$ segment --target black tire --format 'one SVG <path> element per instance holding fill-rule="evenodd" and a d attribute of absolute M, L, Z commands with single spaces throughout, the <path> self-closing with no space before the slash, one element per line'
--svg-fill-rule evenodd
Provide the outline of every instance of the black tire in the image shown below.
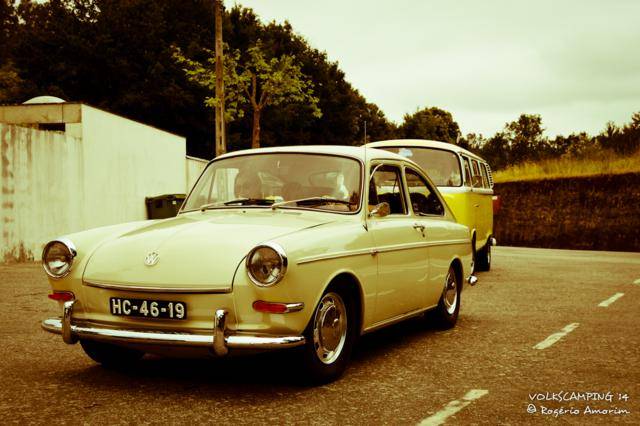
<path fill-rule="evenodd" d="M 452 328 L 456 325 L 459 314 L 461 299 L 461 292 L 462 284 L 460 278 L 452 265 L 449 270 L 445 278 L 445 284 L 442 295 L 436 308 L 429 312 L 428 319 L 434 322 L 437 327 L 441 329 L 448 329 Z"/>
<path fill-rule="evenodd" d="M 349 292 L 336 288 L 329 288 L 324 293 L 315 309 L 308 326 L 304 333 L 306 340 L 305 345 L 300 348 L 300 361 L 304 379 L 307 384 L 315 385 L 328 383 L 336 380 L 343 374 L 348 364 L 358 334 L 357 302 Z M 344 331 L 342 325 L 345 319 Z M 331 322 L 331 327 L 327 324 Z"/>
<path fill-rule="evenodd" d="M 488 239 L 484 247 L 477 253 L 476 258 L 475 271 L 489 271 L 491 268 L 491 262 L 492 258 L 491 253 L 491 245 Z"/>
<path fill-rule="evenodd" d="M 144 352 L 139 351 L 107 343 L 90 340 L 81 340 L 80 343 L 85 353 L 94 361 L 101 364 L 106 367 L 115 368 L 127 368 L 132 366 L 144 356 Z"/>

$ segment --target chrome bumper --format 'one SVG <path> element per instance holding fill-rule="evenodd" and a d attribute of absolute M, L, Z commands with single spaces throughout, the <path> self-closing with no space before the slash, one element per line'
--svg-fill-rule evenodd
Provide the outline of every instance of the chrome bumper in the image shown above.
<path fill-rule="evenodd" d="M 172 346 L 209 347 L 217 357 L 226 355 L 230 349 L 272 349 L 296 347 L 305 344 L 305 336 L 267 336 L 236 334 L 230 336 L 226 327 L 226 317 L 228 313 L 226 310 L 217 310 L 213 318 L 213 328 L 211 334 L 200 334 L 147 330 L 137 330 L 104 328 L 93 325 L 73 324 L 72 320 L 73 308 L 75 301 L 66 301 L 63 306 L 63 318 L 50 318 L 43 321 L 41 325 L 44 330 L 56 334 L 61 334 L 64 342 L 68 344 L 74 344 L 80 339 L 98 340 L 125 343 L 146 344 Z"/>

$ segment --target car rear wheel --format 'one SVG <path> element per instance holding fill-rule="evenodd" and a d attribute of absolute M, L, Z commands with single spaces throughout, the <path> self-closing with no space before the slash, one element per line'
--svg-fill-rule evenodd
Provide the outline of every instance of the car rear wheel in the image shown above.
<path fill-rule="evenodd" d="M 356 329 L 357 319 L 355 315 L 354 302 L 347 292 L 334 291 L 330 289 L 325 292 L 317 306 L 305 333 L 306 342 L 302 349 L 302 367 L 309 382 L 314 384 L 327 383 L 335 380 L 342 375 L 348 363 L 356 336 Z"/>
<path fill-rule="evenodd" d="M 144 353 L 139 351 L 107 343 L 90 340 L 81 340 L 80 342 L 84 351 L 92 360 L 105 366 L 105 367 L 124 368 L 131 366 L 141 359 L 144 355 Z"/>
<path fill-rule="evenodd" d="M 434 321 L 438 328 L 445 329 L 453 328 L 456 324 L 459 314 L 461 298 L 461 282 L 452 265 L 446 275 L 444 289 L 437 307 L 431 313 L 430 318 Z"/>
<path fill-rule="evenodd" d="M 476 258 L 476 264 L 475 269 L 478 271 L 489 271 L 491 267 L 491 245 L 489 239 L 484 247 L 477 253 Z"/>

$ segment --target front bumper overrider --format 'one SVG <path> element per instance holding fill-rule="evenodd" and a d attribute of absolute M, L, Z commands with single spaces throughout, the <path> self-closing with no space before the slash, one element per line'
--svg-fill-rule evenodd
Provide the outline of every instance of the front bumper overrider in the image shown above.
<path fill-rule="evenodd" d="M 216 356 L 224 356 L 232 349 L 242 349 L 263 350 L 296 347 L 305 344 L 305 336 L 268 336 L 241 334 L 230 334 L 226 324 L 227 311 L 222 309 L 215 311 L 213 318 L 213 325 L 211 334 L 201 334 L 155 330 L 140 330 L 116 328 L 109 328 L 89 323 L 85 324 L 73 322 L 73 308 L 76 300 L 64 302 L 62 318 L 48 318 L 41 323 L 43 330 L 56 334 L 61 334 L 64 342 L 68 344 L 74 344 L 80 339 L 97 340 L 118 343 L 149 345 L 195 347 L 202 347 L 209 348 Z"/>

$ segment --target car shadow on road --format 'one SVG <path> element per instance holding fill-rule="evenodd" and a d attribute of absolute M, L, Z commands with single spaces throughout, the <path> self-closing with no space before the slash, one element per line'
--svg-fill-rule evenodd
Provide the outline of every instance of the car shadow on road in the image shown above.
<path fill-rule="evenodd" d="M 297 352 L 293 350 L 284 350 L 248 355 L 238 355 L 225 358 L 193 359 L 166 358 L 149 355 L 139 362 L 125 369 L 113 370 L 96 365 L 70 373 L 66 371 L 64 381 L 78 381 L 89 387 L 123 388 L 142 387 L 162 388 L 168 391 L 173 388 L 178 392 L 189 390 L 206 390 L 214 394 L 223 393 L 230 396 L 244 392 L 251 385 L 252 394 L 269 397 L 276 387 L 279 391 L 299 391 L 307 387 L 297 367 Z M 360 338 L 355 348 L 348 371 L 355 372 L 370 365 L 379 365 L 383 368 L 385 356 L 392 351 L 402 350 L 419 340 L 432 338 L 439 332 L 436 328 L 420 319 L 412 319 L 366 335 Z"/>

